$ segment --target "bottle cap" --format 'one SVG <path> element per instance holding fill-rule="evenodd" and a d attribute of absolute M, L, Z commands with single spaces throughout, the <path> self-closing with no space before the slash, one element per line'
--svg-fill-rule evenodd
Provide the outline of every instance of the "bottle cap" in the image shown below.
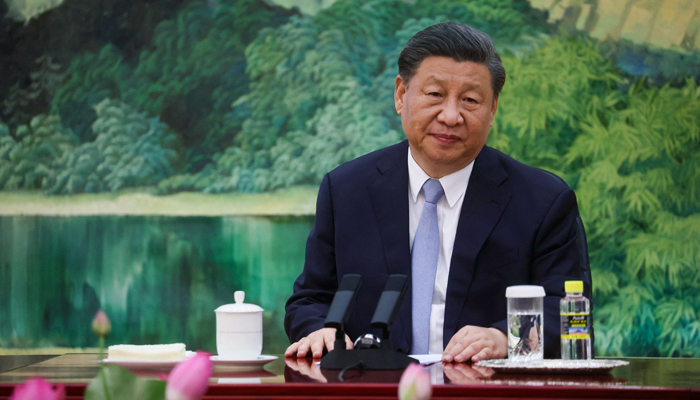
<path fill-rule="evenodd" d="M 565 292 L 569 293 L 574 292 L 583 292 L 584 287 L 582 281 L 566 281 L 565 284 Z"/>
<path fill-rule="evenodd" d="M 506 298 L 528 298 L 545 297 L 545 291 L 542 286 L 530 285 L 518 285 L 516 286 L 511 286 L 506 288 Z"/>

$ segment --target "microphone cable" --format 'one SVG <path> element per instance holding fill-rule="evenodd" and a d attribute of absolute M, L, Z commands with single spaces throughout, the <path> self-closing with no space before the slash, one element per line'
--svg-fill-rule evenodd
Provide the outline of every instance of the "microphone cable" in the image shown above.
<path fill-rule="evenodd" d="M 338 376 L 338 378 L 340 382 L 344 382 L 344 376 L 347 370 L 356 370 L 360 371 L 364 369 L 364 362 L 365 361 L 361 360 L 356 363 L 352 365 L 350 365 L 346 367 L 341 370 Z"/>

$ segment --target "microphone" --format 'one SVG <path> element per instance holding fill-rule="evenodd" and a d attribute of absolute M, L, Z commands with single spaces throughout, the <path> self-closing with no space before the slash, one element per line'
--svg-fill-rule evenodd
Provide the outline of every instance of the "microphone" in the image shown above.
<path fill-rule="evenodd" d="M 327 353 L 321 360 L 321 369 L 342 370 L 352 369 L 377 370 L 399 370 L 404 369 L 411 363 L 417 363 L 418 361 L 391 349 L 390 332 L 389 328 L 397 314 L 408 287 L 408 278 L 404 275 L 391 275 L 381 295 L 376 309 L 371 321 L 371 328 L 381 328 L 383 336 L 380 340 L 370 334 L 362 336 L 356 341 L 354 349 L 346 349 L 345 345 L 343 327 L 348 318 L 360 285 L 360 277 L 356 275 L 345 275 L 333 300 L 324 327 L 336 327 L 336 337 L 333 350 Z"/>
<path fill-rule="evenodd" d="M 391 348 L 390 337 L 390 333 L 389 328 L 397 314 L 408 287 L 408 277 L 404 275 L 395 274 L 397 275 L 390 275 L 378 303 L 371 321 L 371 328 L 380 328 L 382 331 L 382 347 L 387 348 Z"/>
<path fill-rule="evenodd" d="M 356 298 L 362 285 L 361 280 L 361 276 L 356 274 L 349 274 L 344 276 L 334 297 L 330 306 L 324 325 L 324 327 L 336 328 L 338 330 L 342 330 L 353 311 Z"/>
<path fill-rule="evenodd" d="M 356 299 L 362 285 L 361 276 L 356 274 L 346 274 L 342 279 L 338 289 L 331 304 L 323 327 L 335 328 L 336 332 L 334 344 L 334 348 L 340 350 L 346 349 L 344 326 L 352 313 L 354 308 Z"/>

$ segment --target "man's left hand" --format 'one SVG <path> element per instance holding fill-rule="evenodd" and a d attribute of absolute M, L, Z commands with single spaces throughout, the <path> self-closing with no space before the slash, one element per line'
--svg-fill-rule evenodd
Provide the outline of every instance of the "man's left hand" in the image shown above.
<path fill-rule="evenodd" d="M 507 337 L 505 333 L 495 328 L 486 328 L 467 325 L 458 331 L 451 339 L 443 353 L 442 360 L 446 362 L 464 362 L 469 360 L 476 362 L 483 360 L 498 358 L 503 358 L 507 356 Z"/>

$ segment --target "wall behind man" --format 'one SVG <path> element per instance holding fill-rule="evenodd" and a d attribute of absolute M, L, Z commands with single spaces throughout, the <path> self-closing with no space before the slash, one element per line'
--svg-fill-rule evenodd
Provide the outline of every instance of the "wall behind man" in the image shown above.
<path fill-rule="evenodd" d="M 466 22 L 492 35 L 509 74 L 488 144 L 522 161 L 560 174 L 576 191 L 587 232 L 592 265 L 598 355 L 700 356 L 700 240 L 700 3 L 672 0 L 560 0 L 321 1 L 167 0 L 135 1 L 130 0 L 41 2 L 6 1 L 0 7 L 0 65 L 0 318 L 15 321 L 0 328 L 0 348 L 94 346 L 95 337 L 79 333 L 99 306 L 107 310 L 118 326 L 110 341 L 138 343 L 185 341 L 189 347 L 214 351 L 212 306 L 231 301 L 231 290 L 242 289 L 266 309 L 266 352 L 280 352 L 287 340 L 280 331 L 284 300 L 291 291 L 291 280 L 302 268 L 304 238 L 311 226 L 314 193 L 325 172 L 360 155 L 401 140 L 403 134 L 392 101 L 397 56 L 406 40 L 423 27 L 445 20 Z"/>

